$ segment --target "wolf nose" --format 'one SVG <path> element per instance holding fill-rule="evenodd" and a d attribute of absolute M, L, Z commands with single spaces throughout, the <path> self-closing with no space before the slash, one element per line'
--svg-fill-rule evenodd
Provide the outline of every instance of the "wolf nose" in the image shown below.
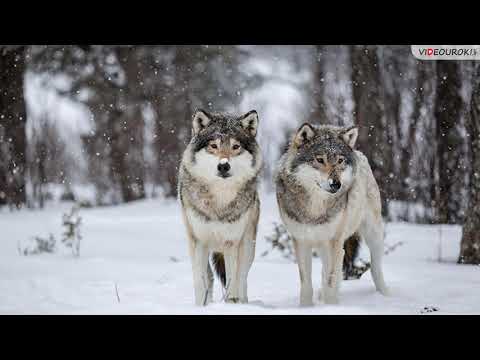
<path fill-rule="evenodd" d="M 226 163 L 219 163 L 217 167 L 218 171 L 223 174 L 228 172 L 230 169 L 231 168 L 228 162 L 224 162 Z"/>
<path fill-rule="evenodd" d="M 332 193 L 336 193 L 340 188 L 341 187 L 341 183 L 338 180 L 332 179 L 329 181 L 331 190 Z"/>

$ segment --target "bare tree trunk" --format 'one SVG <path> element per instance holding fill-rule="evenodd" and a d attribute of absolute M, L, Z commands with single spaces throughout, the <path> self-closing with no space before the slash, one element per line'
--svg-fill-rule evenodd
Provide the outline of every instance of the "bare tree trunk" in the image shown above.
<path fill-rule="evenodd" d="M 458 218 L 458 213 L 461 209 L 460 196 L 457 196 L 456 185 L 461 179 L 457 177 L 457 166 L 458 164 L 461 138 L 458 133 L 457 126 L 460 122 L 463 101 L 460 94 L 461 86 L 460 76 L 457 62 L 453 61 L 437 61 L 437 94 L 435 104 L 435 116 L 437 123 L 437 137 L 438 145 L 437 150 L 438 172 L 438 182 L 436 194 L 437 219 L 438 223 L 456 223 Z"/>
<path fill-rule="evenodd" d="M 144 139 L 143 135 L 144 123 L 140 107 L 140 101 L 136 98 L 140 92 L 139 89 L 140 76 L 138 59 L 136 57 L 135 47 L 123 46 L 115 49 L 117 57 L 125 72 L 126 78 L 126 86 L 123 90 L 123 94 L 119 95 L 113 117 L 111 117 L 112 126 L 117 130 L 113 136 L 112 143 L 112 164 L 117 167 L 119 184 L 120 184 L 124 201 L 127 202 L 145 198 L 144 173 L 145 175 L 143 149 Z M 120 108 L 122 103 L 124 109 Z"/>
<path fill-rule="evenodd" d="M 406 173 L 405 171 L 403 158 L 402 143 L 403 138 L 402 127 L 404 123 L 401 115 L 402 111 L 402 97 L 403 93 L 408 86 L 405 79 L 407 71 L 409 72 L 407 59 L 410 55 L 410 47 L 402 45 L 394 45 L 387 47 L 379 47 L 377 57 L 379 64 L 373 64 L 373 66 L 378 67 L 380 72 L 379 79 L 379 96 L 383 109 L 385 126 L 384 141 L 387 146 L 384 156 L 386 161 L 385 165 L 390 168 L 388 175 L 395 174 L 393 177 L 389 176 L 385 181 L 388 188 L 388 194 L 390 199 L 405 201 L 408 199 L 405 195 L 408 188 L 404 182 L 408 177 L 408 168 Z"/>
<path fill-rule="evenodd" d="M 327 51 L 326 47 L 322 45 L 315 45 L 314 50 L 314 55 L 315 57 L 313 67 L 313 77 L 311 107 L 311 112 L 309 118 L 309 122 L 316 124 L 328 124 L 330 123 L 326 116 L 324 93 L 324 63 L 325 51 Z"/>
<path fill-rule="evenodd" d="M 47 158 L 47 146 L 43 138 L 36 144 L 37 154 L 36 162 L 37 164 L 37 175 L 38 177 L 36 185 L 38 186 L 38 199 L 40 208 L 44 208 L 45 198 L 44 186 L 47 182 L 46 168 L 45 166 Z"/>
<path fill-rule="evenodd" d="M 172 62 L 174 75 L 173 76 L 175 86 L 166 97 L 166 101 L 161 104 L 158 113 L 160 114 L 156 122 L 158 138 L 157 145 L 157 155 L 159 159 L 159 164 L 162 168 L 163 176 L 162 174 L 163 182 L 167 186 L 165 195 L 171 197 L 177 197 L 177 182 L 178 166 L 180 162 L 181 155 L 186 145 L 180 140 L 182 131 L 188 129 L 188 135 L 184 137 L 183 142 L 189 141 L 190 135 L 192 110 L 192 105 L 190 100 L 192 89 L 192 79 L 193 75 L 189 68 L 192 66 L 191 52 L 185 47 L 180 47 L 175 48 Z"/>
<path fill-rule="evenodd" d="M 25 185 L 26 151 L 26 137 L 25 132 L 26 112 L 23 91 L 23 80 L 25 64 L 24 56 L 25 46 L 15 46 L 11 48 L 0 46 L 0 205 L 7 205 L 19 207 L 26 202 Z"/>
<path fill-rule="evenodd" d="M 463 228 L 460 253 L 458 263 L 475 264 L 480 264 L 480 81 L 477 80 L 480 75 L 480 67 L 477 67 L 477 78 L 472 92 L 470 117 L 466 119 L 471 140 L 472 163 L 470 179 L 470 188 L 469 205 L 466 219 Z"/>
<path fill-rule="evenodd" d="M 414 99 L 413 109 L 408 130 L 408 145 L 402 147 L 402 154 L 401 171 L 402 177 L 401 182 L 404 193 L 403 196 L 406 200 L 413 198 L 418 200 L 418 189 L 411 186 L 406 180 L 412 178 L 412 171 L 416 171 L 412 167 L 412 161 L 414 158 L 414 153 L 416 146 L 416 140 L 417 126 L 421 123 L 422 119 L 421 111 L 426 102 L 428 89 L 428 75 L 427 66 L 430 66 L 430 63 L 420 61 L 416 61 L 415 65 L 417 69 L 416 80 L 416 95 Z M 410 193 L 410 190 L 415 190 L 414 194 Z"/>
<path fill-rule="evenodd" d="M 138 159 L 138 152 L 143 157 L 143 125 L 138 124 L 144 121 L 139 113 L 136 117 L 126 113 L 117 110 L 109 114 L 109 120 L 112 131 L 111 144 L 112 175 L 116 181 L 115 182 L 120 185 L 123 201 L 128 202 L 145 198 L 143 159 Z M 136 113 L 132 107 L 128 111 Z"/>
<path fill-rule="evenodd" d="M 356 45 L 351 47 L 352 78 L 353 90 L 353 96 L 355 104 L 355 123 L 359 128 L 358 144 L 359 150 L 363 152 L 369 160 L 374 175 L 378 183 L 380 189 L 382 201 L 382 214 L 386 216 L 388 212 L 387 201 L 389 197 L 389 189 L 391 165 L 391 146 L 388 142 L 388 130 L 385 125 L 383 119 L 384 111 L 381 104 L 380 93 L 380 77 L 378 65 L 378 60 L 375 46 Z"/>

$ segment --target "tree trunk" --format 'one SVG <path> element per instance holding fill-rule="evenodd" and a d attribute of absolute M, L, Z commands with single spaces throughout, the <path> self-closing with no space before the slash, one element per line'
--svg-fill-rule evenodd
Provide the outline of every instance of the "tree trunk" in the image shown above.
<path fill-rule="evenodd" d="M 128 202 L 145 198 L 145 193 L 144 174 L 145 176 L 143 147 L 144 145 L 144 124 L 139 101 L 136 97 L 140 92 L 139 86 L 140 80 L 139 63 L 136 57 L 135 48 L 127 46 L 122 46 L 115 49 L 117 57 L 125 72 L 126 78 L 126 85 L 118 98 L 117 109 L 113 113 L 115 114 L 111 120 L 114 123 L 117 130 L 112 143 L 112 158 L 114 166 L 117 166 L 119 182 L 121 188 L 124 201 Z M 120 107 L 124 105 L 124 110 Z"/>
<path fill-rule="evenodd" d="M 322 45 L 316 45 L 314 49 L 315 61 L 313 65 L 313 70 L 312 99 L 311 98 L 312 105 L 310 114 L 309 118 L 309 122 L 313 124 L 329 124 L 330 122 L 326 119 L 326 115 L 324 93 L 324 59 L 325 55 L 324 53 L 328 50 Z"/>
<path fill-rule="evenodd" d="M 403 194 L 402 198 L 407 201 L 418 200 L 419 193 L 419 189 L 408 183 L 407 179 L 410 179 L 415 176 L 413 172 L 420 171 L 422 170 L 412 168 L 412 162 L 414 159 L 414 155 L 416 148 L 416 138 L 417 128 L 422 120 L 422 107 L 425 105 L 428 94 L 428 68 L 431 64 L 423 61 L 417 61 L 415 64 L 417 71 L 416 77 L 415 96 L 413 106 L 413 110 L 408 127 L 408 141 L 407 145 L 402 146 L 401 169 L 402 178 L 400 181 L 403 190 Z M 412 194 L 411 190 L 415 191 Z M 424 194 L 420 195 L 424 197 Z"/>
<path fill-rule="evenodd" d="M 169 94 L 166 95 L 166 99 L 161 106 L 159 112 L 159 116 L 156 123 L 158 136 L 157 147 L 157 155 L 159 158 L 159 163 L 162 168 L 162 183 L 166 185 L 165 195 L 169 197 L 177 197 L 177 184 L 178 166 L 180 162 L 182 153 L 186 145 L 184 143 L 190 140 L 191 124 L 191 119 L 193 111 L 191 101 L 192 89 L 192 82 L 194 75 L 190 69 L 192 63 L 191 52 L 186 47 L 179 47 L 174 51 L 172 63 L 174 70 L 174 81 L 175 87 L 171 89 Z M 187 135 L 182 138 L 182 131 L 186 131 Z M 208 105 L 203 103 L 202 107 Z"/>
<path fill-rule="evenodd" d="M 44 186 L 47 182 L 46 167 L 45 167 L 47 159 L 47 145 L 43 139 L 39 141 L 36 147 L 38 152 L 36 161 L 38 166 L 37 170 L 37 174 L 38 178 L 36 183 L 38 191 L 38 199 L 40 208 L 44 208 L 45 199 Z"/>
<path fill-rule="evenodd" d="M 476 80 L 472 92 L 470 117 L 467 120 L 467 129 L 470 135 L 471 141 L 472 163 L 470 178 L 470 188 L 469 205 L 466 219 L 463 228 L 460 253 L 458 263 L 473 264 L 480 264 L 480 81 Z M 480 75 L 480 67 L 478 67 L 477 76 L 477 80 Z"/>
<path fill-rule="evenodd" d="M 380 77 L 378 65 L 378 60 L 375 46 L 367 46 L 359 45 L 351 47 L 352 76 L 353 94 L 355 105 L 354 117 L 355 123 L 359 128 L 358 147 L 367 157 L 372 168 L 373 173 L 380 189 L 382 201 L 382 213 L 386 216 L 388 212 L 387 203 L 389 192 L 391 161 L 389 154 L 391 153 L 391 146 L 388 142 L 388 132 L 383 120 L 383 115 L 384 111 L 380 101 Z"/>
<path fill-rule="evenodd" d="M 459 153 L 461 146 L 461 137 L 457 129 L 457 125 L 461 122 L 462 100 L 460 92 L 461 88 L 460 76 L 457 62 L 453 61 L 437 61 L 437 94 L 435 104 L 435 116 L 437 123 L 437 138 L 438 144 L 437 151 L 438 173 L 438 182 L 436 194 L 437 220 L 438 223 L 448 223 L 452 224 L 457 223 L 458 214 L 461 209 L 461 196 L 455 187 L 461 180 L 457 175 L 457 167 L 459 159 Z"/>
<path fill-rule="evenodd" d="M 379 64 L 377 66 L 380 72 L 379 79 L 379 96 L 383 109 L 385 125 L 383 139 L 385 152 L 384 153 L 385 167 L 389 168 L 388 177 L 385 181 L 388 188 L 388 193 L 389 199 L 407 201 L 405 194 L 409 189 L 403 181 L 408 179 L 408 169 L 402 166 L 405 162 L 403 159 L 403 137 L 402 128 L 404 124 L 402 117 L 402 97 L 406 87 L 408 87 L 405 74 L 410 72 L 407 59 L 410 57 L 410 47 L 402 45 L 394 45 L 387 47 L 380 47 L 377 56 Z M 390 174 L 395 174 L 395 176 L 390 176 Z"/>
<path fill-rule="evenodd" d="M 19 207 L 26 202 L 25 188 L 26 148 L 26 139 L 25 130 L 26 112 L 23 91 L 23 80 L 25 64 L 24 55 L 25 46 L 17 46 L 10 49 L 0 47 L 0 205 L 7 205 Z"/>

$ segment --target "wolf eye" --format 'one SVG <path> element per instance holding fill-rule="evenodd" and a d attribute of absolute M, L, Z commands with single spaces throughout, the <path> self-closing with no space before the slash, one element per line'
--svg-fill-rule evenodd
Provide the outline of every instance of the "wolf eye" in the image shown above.
<path fill-rule="evenodd" d="M 344 160 L 343 158 L 339 158 L 337 162 L 339 163 L 337 164 L 341 164 L 345 161 Z"/>
<path fill-rule="evenodd" d="M 212 143 L 211 145 L 210 143 L 211 148 L 216 149 L 218 148 L 217 144 Z"/>
<path fill-rule="evenodd" d="M 238 150 L 240 147 L 240 145 L 236 144 L 232 146 L 233 151 L 234 150 Z"/>
<path fill-rule="evenodd" d="M 324 160 L 323 157 L 316 157 L 316 159 L 320 164 L 324 164 Z"/>

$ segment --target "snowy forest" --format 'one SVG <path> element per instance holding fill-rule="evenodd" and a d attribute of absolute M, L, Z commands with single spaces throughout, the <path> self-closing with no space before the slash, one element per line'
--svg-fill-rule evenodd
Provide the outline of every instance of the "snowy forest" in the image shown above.
<path fill-rule="evenodd" d="M 421 61 L 413 57 L 409 45 L 90 45 L 0 45 L 0 217 L 21 212 L 44 211 L 57 202 L 73 201 L 83 209 L 116 208 L 125 204 L 151 200 L 167 202 L 177 197 L 177 173 L 181 154 L 190 140 L 192 115 L 197 108 L 240 113 L 255 109 L 259 115 L 258 141 L 263 151 L 262 192 L 274 193 L 272 177 L 279 158 L 292 133 L 303 123 L 343 125 L 357 125 L 359 129 L 358 147 L 368 158 L 381 191 L 384 219 L 389 222 L 429 225 L 447 224 L 461 228 L 460 247 L 454 262 L 480 265 L 480 77 L 480 67 L 476 61 Z"/>

